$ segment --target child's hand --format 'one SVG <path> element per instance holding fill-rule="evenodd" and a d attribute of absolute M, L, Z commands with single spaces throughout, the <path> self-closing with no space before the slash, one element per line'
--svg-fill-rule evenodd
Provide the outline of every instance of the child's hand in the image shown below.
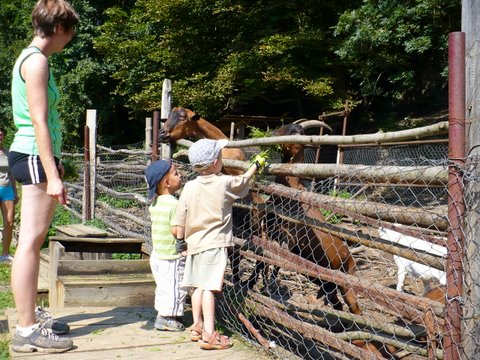
<path fill-rule="evenodd" d="M 187 244 L 184 239 L 177 239 L 176 244 L 176 252 L 181 254 L 182 252 L 186 252 L 187 248 Z"/>
<path fill-rule="evenodd" d="M 266 165 L 267 164 L 266 157 L 261 155 L 262 154 L 257 154 L 252 160 L 252 161 L 257 167 L 257 171 L 260 173 Z"/>

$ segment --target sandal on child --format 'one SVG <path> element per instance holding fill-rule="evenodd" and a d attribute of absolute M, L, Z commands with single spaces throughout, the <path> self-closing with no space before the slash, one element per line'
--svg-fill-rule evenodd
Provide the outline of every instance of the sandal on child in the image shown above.
<path fill-rule="evenodd" d="M 227 336 L 221 335 L 217 332 L 215 331 L 211 334 L 204 332 L 203 331 L 202 342 L 200 343 L 200 347 L 205 350 L 222 350 L 227 349 L 233 346 L 233 345 L 230 341 L 230 340 Z M 207 339 L 209 340 L 204 340 Z"/>
<path fill-rule="evenodd" d="M 191 340 L 192 342 L 196 342 L 200 340 L 202 337 L 202 327 L 192 324 L 188 329 L 190 332 Z"/>

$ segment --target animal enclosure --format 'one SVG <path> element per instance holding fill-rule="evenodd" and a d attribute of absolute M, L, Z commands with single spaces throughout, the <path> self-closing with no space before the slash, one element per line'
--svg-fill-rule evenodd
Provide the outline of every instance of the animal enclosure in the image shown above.
<path fill-rule="evenodd" d="M 434 158 L 421 155 L 420 145 L 416 145 L 418 157 L 401 157 L 402 163 L 396 163 L 393 156 L 381 164 L 334 166 L 333 170 L 324 164 L 272 164 L 262 176 L 257 176 L 250 197 L 236 203 L 234 209 L 234 232 L 236 247 L 232 249 L 223 294 L 219 297 L 217 311 L 226 327 L 280 358 L 329 359 L 359 359 L 382 358 L 401 359 L 443 359 L 446 328 L 444 311 L 445 289 L 435 278 L 425 285 L 422 279 L 407 274 L 402 292 L 397 290 L 397 269 L 393 257 L 398 256 L 440 271 L 445 270 L 445 258 L 422 249 L 410 248 L 380 236 L 379 229 L 386 229 L 438 246 L 445 246 L 448 227 L 447 206 L 448 197 L 446 147 Z M 147 254 L 151 250 L 145 183 L 142 173 L 151 155 L 136 144 L 117 150 L 97 146 L 95 219 L 121 235 L 145 238 L 144 250 Z M 82 209 L 83 175 L 82 162 L 77 162 L 80 175 L 77 182 L 68 184 L 72 211 L 81 216 Z M 185 181 L 196 176 L 179 152 L 174 158 Z M 275 181 L 290 171 L 301 185 L 298 189 Z M 248 165 L 224 160 L 228 166 L 241 168 Z M 354 266 L 346 267 L 351 257 Z M 341 248 L 335 239 L 341 239 Z"/>

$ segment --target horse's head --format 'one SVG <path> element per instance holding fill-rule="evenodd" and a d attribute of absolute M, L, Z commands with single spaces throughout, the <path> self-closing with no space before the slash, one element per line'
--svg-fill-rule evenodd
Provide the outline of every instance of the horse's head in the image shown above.
<path fill-rule="evenodd" d="M 189 137 L 192 138 L 199 138 L 203 137 L 201 132 L 198 127 L 197 120 L 201 117 L 193 111 L 182 107 L 176 107 L 171 110 L 168 118 L 163 127 L 159 132 L 159 141 L 174 141 L 180 139 Z"/>
<path fill-rule="evenodd" d="M 305 135 L 305 130 L 314 127 L 324 127 L 332 131 L 331 127 L 322 121 L 316 120 L 311 120 L 301 119 L 289 124 L 285 125 L 277 129 L 272 132 L 272 136 L 304 135 Z M 283 160 L 289 162 L 294 162 L 303 161 L 303 156 L 304 144 L 283 144 L 281 146 L 283 154 Z"/>

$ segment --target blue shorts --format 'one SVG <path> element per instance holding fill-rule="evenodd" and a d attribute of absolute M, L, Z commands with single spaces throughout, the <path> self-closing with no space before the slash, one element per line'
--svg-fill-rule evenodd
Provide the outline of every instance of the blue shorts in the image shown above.
<path fill-rule="evenodd" d="M 6 201 L 11 200 L 11 201 L 15 200 L 15 195 L 14 190 L 12 186 L 0 186 L 0 202 L 2 201 Z"/>

